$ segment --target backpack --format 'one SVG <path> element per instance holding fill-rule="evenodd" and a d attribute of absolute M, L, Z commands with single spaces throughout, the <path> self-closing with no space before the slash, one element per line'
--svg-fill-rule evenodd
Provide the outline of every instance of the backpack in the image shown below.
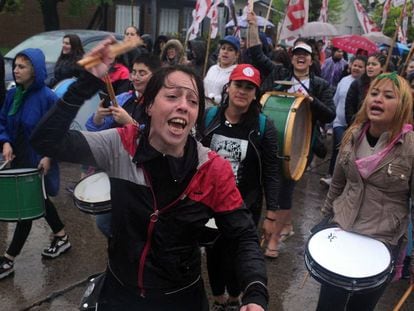
<path fill-rule="evenodd" d="M 216 115 L 218 111 L 218 107 L 217 106 L 213 106 L 207 110 L 205 118 L 205 126 L 206 128 L 209 126 L 213 119 Z M 262 113 L 260 113 L 259 116 L 259 136 L 261 140 L 264 134 L 266 123 L 266 116 Z"/>

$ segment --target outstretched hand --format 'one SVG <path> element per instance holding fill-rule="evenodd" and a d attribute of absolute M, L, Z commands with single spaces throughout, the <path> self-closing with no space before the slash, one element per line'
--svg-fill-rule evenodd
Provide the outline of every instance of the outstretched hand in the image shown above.
<path fill-rule="evenodd" d="M 102 41 L 87 54 L 86 54 L 84 58 L 90 57 L 99 59 L 95 63 L 94 61 L 93 66 L 87 66 L 85 69 L 94 75 L 99 78 L 103 77 L 108 71 L 111 65 L 114 61 L 114 57 L 112 52 L 110 48 L 111 45 L 117 42 L 114 36 L 110 36 Z"/>

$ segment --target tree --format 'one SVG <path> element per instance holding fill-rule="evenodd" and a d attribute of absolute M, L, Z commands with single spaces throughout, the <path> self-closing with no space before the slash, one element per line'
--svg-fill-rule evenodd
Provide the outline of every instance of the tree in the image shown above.
<path fill-rule="evenodd" d="M 52 30 L 56 30 L 60 28 L 59 19 L 58 2 L 62 2 L 66 0 L 38 0 L 42 12 L 43 18 L 43 22 L 45 31 Z M 108 5 L 112 5 L 112 0 L 69 0 L 69 14 L 73 16 L 78 16 L 82 15 L 86 8 L 93 6 L 103 7 Z M 4 12 L 15 13 L 22 10 L 24 3 L 22 0 L 0 0 L 0 12 Z M 105 20 L 101 23 L 105 24 Z"/>

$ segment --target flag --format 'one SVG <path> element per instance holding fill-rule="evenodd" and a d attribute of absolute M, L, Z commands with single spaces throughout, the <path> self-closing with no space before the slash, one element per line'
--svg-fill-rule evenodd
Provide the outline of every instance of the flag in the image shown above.
<path fill-rule="evenodd" d="M 320 11 L 320 15 L 318 21 L 323 22 L 328 22 L 328 0 L 322 0 L 322 5 Z"/>
<path fill-rule="evenodd" d="M 375 23 L 372 19 L 370 19 L 364 8 L 360 3 L 358 0 L 353 0 L 353 1 L 358 19 L 364 32 L 364 33 L 375 32 L 380 31 L 380 29 Z"/>
<path fill-rule="evenodd" d="M 210 18 L 210 25 L 211 29 L 210 38 L 212 39 L 216 38 L 218 31 L 218 5 L 222 3 L 222 1 L 220 0 L 218 0 L 211 6 L 207 14 L 207 17 Z"/>
<path fill-rule="evenodd" d="M 408 22 L 408 17 L 407 13 L 406 6 L 404 6 L 402 14 L 403 17 L 402 22 L 402 26 L 400 27 L 401 35 L 399 38 L 400 43 L 405 44 L 407 44 L 407 40 Z"/>
<path fill-rule="evenodd" d="M 309 0 L 289 0 L 288 4 L 285 17 L 281 27 L 280 39 L 285 39 L 297 36 L 299 30 L 304 24 L 308 22 Z"/>
<path fill-rule="evenodd" d="M 384 27 L 390 10 L 391 6 L 391 1 L 393 0 L 386 0 L 384 4 L 382 17 L 381 24 Z"/>
<path fill-rule="evenodd" d="M 187 36 L 189 36 L 189 40 L 192 40 L 196 38 L 199 31 L 199 26 L 200 24 L 206 16 L 208 11 L 211 6 L 212 2 L 212 0 L 197 0 L 195 8 L 192 12 L 193 21 L 187 32 Z"/>

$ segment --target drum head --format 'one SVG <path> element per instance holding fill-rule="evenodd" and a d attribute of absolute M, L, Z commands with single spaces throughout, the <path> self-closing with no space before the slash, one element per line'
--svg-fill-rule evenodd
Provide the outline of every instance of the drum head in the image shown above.
<path fill-rule="evenodd" d="M 73 194 L 76 200 L 81 202 L 93 204 L 94 203 L 98 203 L 107 202 L 111 200 L 110 193 L 110 183 L 108 175 L 104 172 L 98 172 L 87 177 L 83 179 L 75 186 Z"/>
<path fill-rule="evenodd" d="M 391 256 L 390 252 L 384 243 L 368 237 L 354 233 L 348 232 L 336 227 L 324 229 L 312 235 L 307 244 L 307 252 L 316 263 L 325 269 L 338 275 L 350 278 L 366 278 L 378 275 L 389 269 L 391 264 Z"/>

